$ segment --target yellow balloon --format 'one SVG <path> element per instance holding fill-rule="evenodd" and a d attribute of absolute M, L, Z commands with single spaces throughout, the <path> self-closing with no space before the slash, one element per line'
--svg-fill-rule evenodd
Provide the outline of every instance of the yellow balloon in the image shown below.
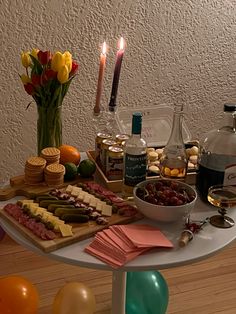
<path fill-rule="evenodd" d="M 90 288 L 82 283 L 76 282 L 71 282 L 63 286 L 57 293 L 54 299 L 53 304 L 53 314 L 94 314 L 96 307 L 96 303 L 94 295 Z"/>

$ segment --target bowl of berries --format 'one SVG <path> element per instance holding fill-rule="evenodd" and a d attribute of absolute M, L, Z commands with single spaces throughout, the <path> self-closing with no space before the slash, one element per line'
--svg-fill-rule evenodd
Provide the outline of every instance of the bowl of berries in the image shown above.
<path fill-rule="evenodd" d="M 193 210 L 195 203 L 197 199 L 197 193 L 193 187 L 181 181 L 169 179 L 156 178 L 158 179 L 149 179 L 138 184 L 134 189 L 134 200 L 136 205 L 138 209 L 144 216 L 156 221 L 165 222 L 172 222 L 183 219 Z"/>

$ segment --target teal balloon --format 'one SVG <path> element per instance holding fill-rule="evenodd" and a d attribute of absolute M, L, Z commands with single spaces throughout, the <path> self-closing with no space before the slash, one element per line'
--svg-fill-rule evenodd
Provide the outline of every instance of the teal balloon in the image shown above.
<path fill-rule="evenodd" d="M 163 276 L 159 272 L 155 271 L 146 271 L 142 272 L 127 272 L 126 291 L 126 314 L 165 314 L 167 310 L 169 298 L 169 292 L 167 284 Z"/>

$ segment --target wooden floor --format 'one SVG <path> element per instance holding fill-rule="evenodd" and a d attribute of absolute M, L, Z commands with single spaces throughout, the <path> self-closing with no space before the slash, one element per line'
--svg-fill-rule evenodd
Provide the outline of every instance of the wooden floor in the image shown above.
<path fill-rule="evenodd" d="M 167 314 L 236 314 L 236 243 L 213 257 L 201 262 L 188 266 L 161 271 L 169 285 L 170 297 Z M 38 289 L 40 296 L 40 305 L 39 314 L 51 314 L 51 306 L 56 293 L 66 282 L 75 281 L 82 282 L 91 288 L 95 295 L 97 304 L 96 314 L 111 314 L 111 272 L 103 271 L 99 271 L 72 266 L 56 262 L 40 256 L 26 250 L 17 244 L 7 236 L 0 242 L 0 276 L 15 274 L 23 276 L 32 282 Z"/>

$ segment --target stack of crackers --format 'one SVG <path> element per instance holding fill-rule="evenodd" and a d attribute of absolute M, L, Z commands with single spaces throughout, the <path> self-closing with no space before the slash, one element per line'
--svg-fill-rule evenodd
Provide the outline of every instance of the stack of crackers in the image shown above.
<path fill-rule="evenodd" d="M 46 166 L 46 160 L 40 157 L 31 157 L 27 159 L 25 166 L 25 181 L 27 184 L 36 185 L 44 181 L 44 169 Z"/>
<path fill-rule="evenodd" d="M 47 165 L 50 164 L 55 163 L 59 164 L 60 156 L 60 150 L 55 147 L 46 147 L 48 148 L 44 148 L 41 152 L 41 157 L 45 159 L 47 163 Z"/>
<path fill-rule="evenodd" d="M 61 164 L 56 163 L 52 163 L 52 164 L 47 165 L 44 171 L 44 175 L 45 181 L 49 186 L 59 186 L 63 184 L 64 180 L 65 171 L 65 167 Z"/>
<path fill-rule="evenodd" d="M 63 184 L 64 180 L 65 171 L 65 167 L 61 164 L 59 164 L 60 158 L 60 150 L 55 147 L 48 147 L 41 150 L 41 157 L 31 157 L 27 159 L 25 166 L 25 180 L 26 184 L 36 185 L 45 181 L 47 185 L 52 186 L 59 186 Z"/>

